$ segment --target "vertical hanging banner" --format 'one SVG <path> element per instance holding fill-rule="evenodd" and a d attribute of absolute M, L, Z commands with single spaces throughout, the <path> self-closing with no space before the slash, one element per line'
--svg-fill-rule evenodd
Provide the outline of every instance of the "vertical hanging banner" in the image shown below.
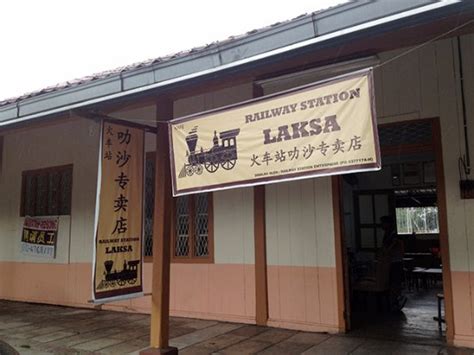
<path fill-rule="evenodd" d="M 95 230 L 95 244 L 93 276 L 93 301 L 98 302 L 127 298 L 140 295 L 143 291 L 142 282 L 142 250 L 143 216 L 144 160 L 144 130 L 130 125 L 103 120 L 101 134 L 97 204 Z"/>
<path fill-rule="evenodd" d="M 173 192 L 174 196 L 204 191 L 208 191 L 321 176 L 381 169 L 381 163 L 375 109 L 372 69 L 357 72 L 274 95 L 195 115 L 172 120 L 169 125 L 170 137 L 171 171 L 173 182 Z"/>

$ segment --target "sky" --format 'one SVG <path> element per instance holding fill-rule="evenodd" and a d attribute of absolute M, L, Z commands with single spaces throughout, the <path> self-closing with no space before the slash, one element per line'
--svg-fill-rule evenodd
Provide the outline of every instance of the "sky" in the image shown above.
<path fill-rule="evenodd" d="M 3 0 L 0 9 L 0 100 L 13 97 L 59 83 L 152 58 L 158 57 L 225 39 L 232 35 L 237 35 L 303 14 L 344 2 L 344 0 L 242 0 L 232 1 L 202 0 L 198 1 L 186 0 L 161 1 L 157 0 L 78 0 L 74 1 L 42 0 Z"/>

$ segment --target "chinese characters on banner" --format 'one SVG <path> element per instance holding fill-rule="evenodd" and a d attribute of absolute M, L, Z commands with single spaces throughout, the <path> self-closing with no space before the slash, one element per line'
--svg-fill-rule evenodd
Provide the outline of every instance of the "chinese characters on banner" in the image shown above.
<path fill-rule="evenodd" d="M 102 301 L 106 299 L 122 298 L 142 293 L 142 251 L 143 205 L 144 153 L 144 130 L 136 127 L 104 121 L 102 125 L 100 168 L 99 173 L 99 195 L 96 216 L 95 255 L 93 282 L 93 301 Z"/>
<path fill-rule="evenodd" d="M 34 217 L 25 217 L 23 225 L 21 244 L 21 252 L 26 255 L 38 256 L 52 259 L 56 257 L 56 247 L 58 227 L 58 217 L 44 217 L 40 218 Z"/>
<path fill-rule="evenodd" d="M 381 164 L 375 110 L 372 70 L 364 70 L 301 88 L 225 108 L 170 121 L 171 163 L 174 196 L 204 191 L 210 191 L 233 187 L 263 184 L 271 182 L 345 173 L 381 169 Z"/>

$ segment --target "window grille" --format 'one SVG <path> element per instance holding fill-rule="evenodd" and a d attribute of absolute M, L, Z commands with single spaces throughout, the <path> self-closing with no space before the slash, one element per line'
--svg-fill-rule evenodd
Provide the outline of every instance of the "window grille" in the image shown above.
<path fill-rule="evenodd" d="M 211 236 L 210 214 L 212 214 L 212 195 L 207 193 L 195 194 L 197 195 L 181 196 L 174 199 L 173 227 L 172 252 L 173 261 L 181 261 L 195 258 L 196 259 L 206 260 L 210 257 L 210 241 Z M 152 256 L 153 240 L 154 195 L 155 163 L 154 154 L 148 154 L 146 160 L 145 183 L 145 223 L 144 252 L 145 256 Z"/>
<path fill-rule="evenodd" d="M 144 226 L 144 256 L 152 256 L 153 244 L 153 228 L 154 206 L 155 186 L 154 182 L 155 178 L 155 157 L 153 153 L 146 154 L 145 175 L 145 202 L 144 219 L 145 217 Z"/>
<path fill-rule="evenodd" d="M 176 227 L 175 250 L 175 256 L 189 256 L 189 226 L 190 220 L 188 198 L 187 196 L 181 196 L 176 199 Z"/>
<path fill-rule="evenodd" d="M 72 179 L 72 165 L 67 166 L 57 167 L 28 171 L 23 172 L 22 181 L 21 216 L 42 216 L 65 215 L 70 215 L 71 211 Z"/>
<path fill-rule="evenodd" d="M 199 257 L 202 256 L 206 256 L 209 254 L 208 247 L 208 198 L 207 194 L 200 194 L 195 197 L 195 242 L 194 255 Z"/>
<path fill-rule="evenodd" d="M 178 260 L 194 258 L 199 259 L 205 259 L 210 256 L 210 238 L 209 227 L 210 229 L 209 217 L 212 212 L 212 208 L 210 203 L 212 195 L 205 193 L 195 195 L 181 196 L 175 199 L 175 218 L 174 261 Z"/>

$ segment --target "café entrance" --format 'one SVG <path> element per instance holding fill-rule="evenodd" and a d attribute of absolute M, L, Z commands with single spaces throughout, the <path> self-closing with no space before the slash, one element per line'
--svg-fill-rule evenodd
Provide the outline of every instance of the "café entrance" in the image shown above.
<path fill-rule="evenodd" d="M 405 337 L 430 343 L 444 343 L 446 334 L 446 318 L 445 301 L 449 312 L 449 305 L 445 299 L 445 292 L 450 283 L 443 277 L 449 267 L 446 263 L 447 247 L 446 222 L 442 165 L 439 143 L 438 121 L 434 118 L 379 126 L 379 133 L 383 165 L 380 171 L 345 175 L 340 178 L 342 247 L 344 255 L 346 324 L 351 334 L 378 337 L 386 339 Z"/>

